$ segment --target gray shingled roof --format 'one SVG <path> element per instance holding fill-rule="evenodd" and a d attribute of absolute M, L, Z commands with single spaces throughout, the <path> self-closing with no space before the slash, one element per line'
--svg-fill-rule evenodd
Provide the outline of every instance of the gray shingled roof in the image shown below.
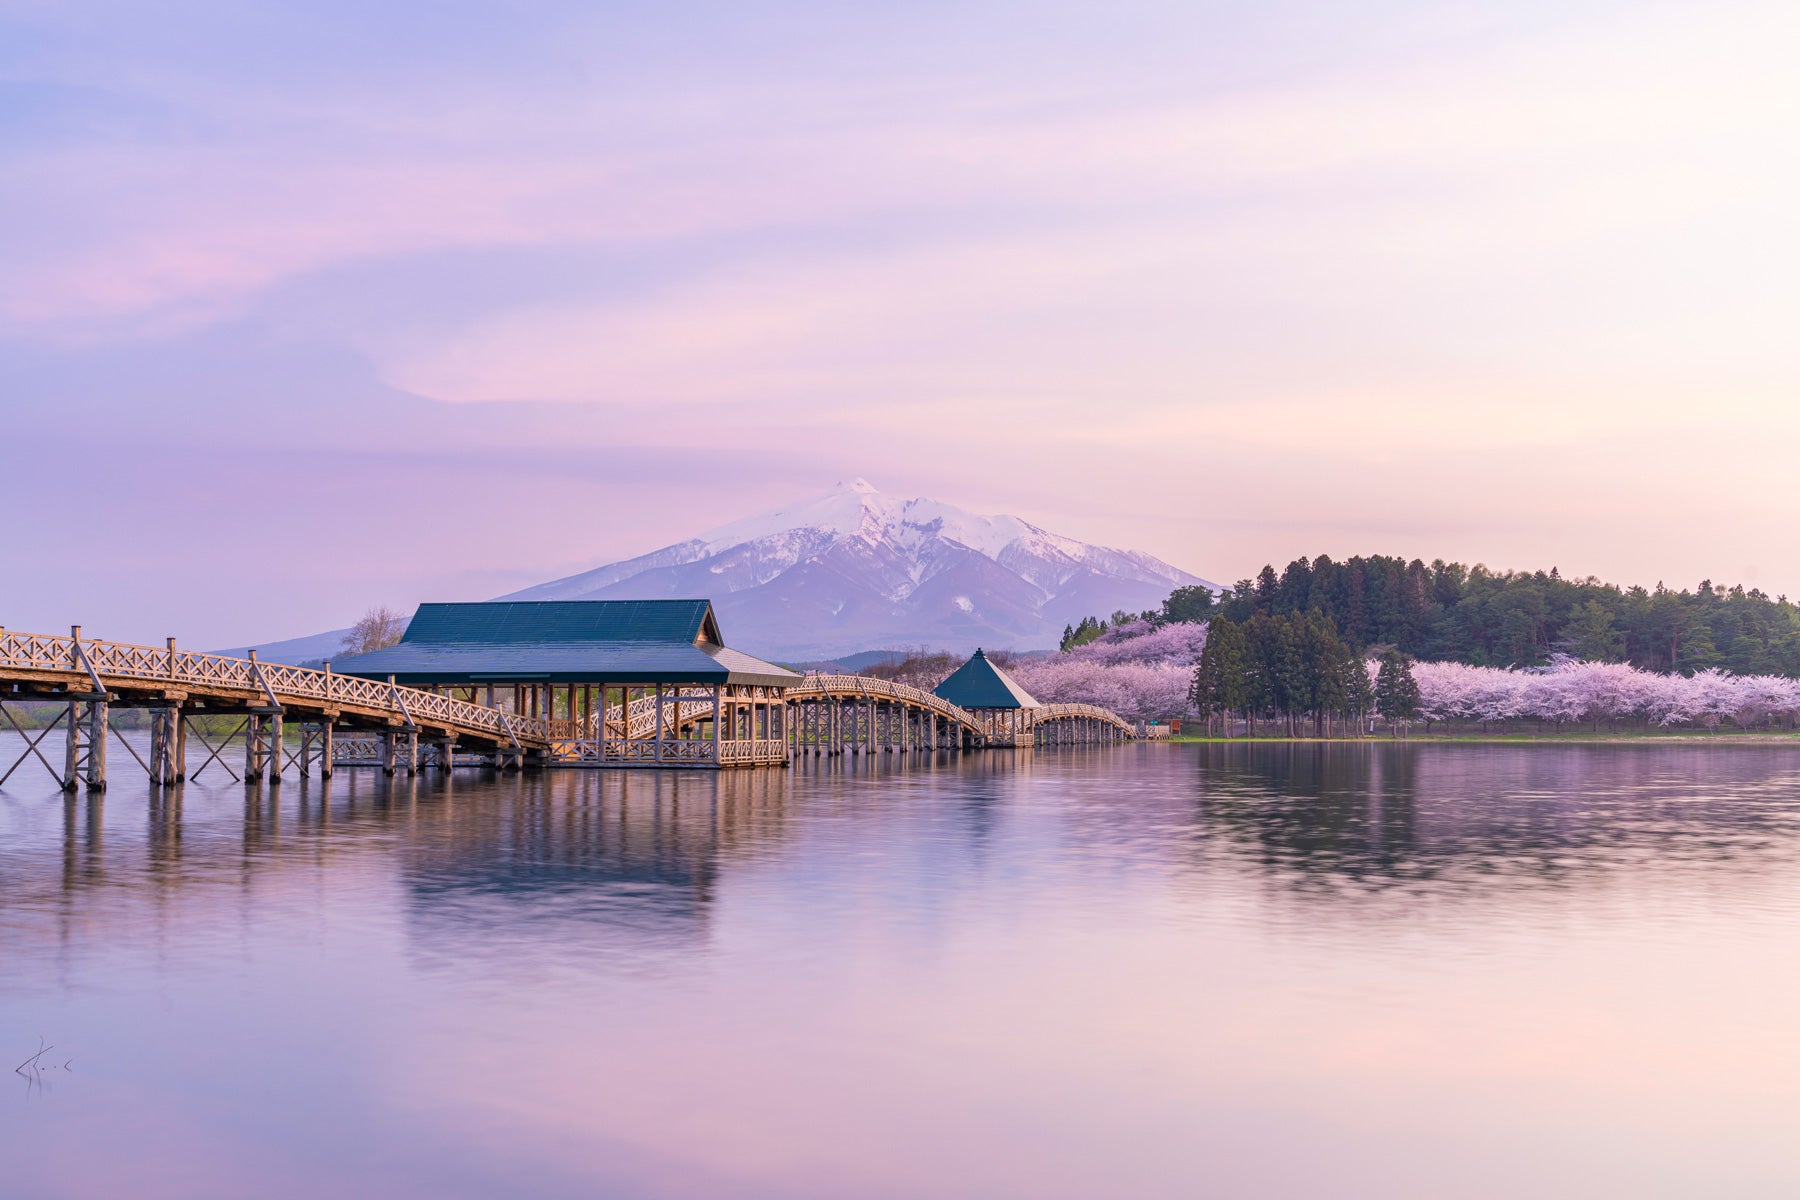
<path fill-rule="evenodd" d="M 1011 709 L 1040 707 L 1039 703 L 1007 674 L 989 661 L 980 648 L 973 656 L 934 689 L 934 694 L 966 709 Z"/>
<path fill-rule="evenodd" d="M 421 605 L 398 645 L 332 663 L 340 673 L 381 680 L 392 674 L 400 684 L 567 683 L 719 683 L 782 686 L 799 680 L 797 674 L 724 646 L 709 601 L 702 600 L 517 602 Z"/>

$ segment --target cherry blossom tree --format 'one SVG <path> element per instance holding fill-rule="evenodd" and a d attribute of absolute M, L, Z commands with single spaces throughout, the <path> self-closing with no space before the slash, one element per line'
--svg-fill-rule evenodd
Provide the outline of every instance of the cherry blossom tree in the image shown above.
<path fill-rule="evenodd" d="M 1691 724 L 1714 729 L 1726 720 L 1746 730 L 1779 718 L 1800 716 L 1800 681 L 1773 675 L 1734 675 L 1714 669 L 1687 676 L 1642 671 L 1624 664 L 1587 662 L 1558 657 L 1548 668 L 1533 670 L 1487 668 L 1447 662 L 1416 663 L 1414 671 L 1421 693 L 1421 712 L 1427 719 L 1496 722 L 1521 719 L 1558 723 L 1639 720 L 1664 728 Z"/>

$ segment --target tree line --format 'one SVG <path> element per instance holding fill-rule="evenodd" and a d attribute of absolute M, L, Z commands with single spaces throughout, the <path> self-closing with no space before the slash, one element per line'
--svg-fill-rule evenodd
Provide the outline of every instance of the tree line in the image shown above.
<path fill-rule="evenodd" d="M 1704 581 L 1692 591 L 1610 585 L 1594 578 L 1566 579 L 1558 571 L 1494 572 L 1483 566 L 1382 556 L 1354 557 L 1341 562 L 1322 556 L 1296 559 L 1279 573 L 1270 565 L 1215 598 L 1204 589 L 1184 589 L 1171 595 L 1158 618 L 1196 620 L 1218 615 L 1240 624 L 1260 615 L 1282 617 L 1318 611 L 1331 619 L 1343 640 L 1361 647 L 1390 646 L 1419 659 L 1504 667 L 1542 666 L 1559 655 L 1592 662 L 1624 662 L 1645 670 L 1686 674 L 1717 668 L 1743 675 L 1774 674 L 1800 677 L 1800 610 L 1786 597 Z"/>

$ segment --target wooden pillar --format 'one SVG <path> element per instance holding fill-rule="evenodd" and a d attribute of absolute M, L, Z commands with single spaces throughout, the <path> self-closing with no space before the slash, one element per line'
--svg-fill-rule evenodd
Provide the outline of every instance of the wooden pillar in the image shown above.
<path fill-rule="evenodd" d="M 265 727 L 267 737 L 265 751 L 268 779 L 271 786 L 278 785 L 281 781 L 283 766 L 283 715 L 280 709 L 276 709 L 268 715 Z"/>
<path fill-rule="evenodd" d="M 656 761 L 660 763 L 665 761 L 665 735 L 664 684 L 659 681 L 655 686 L 654 694 L 655 700 L 655 719 L 654 732 Z"/>
<path fill-rule="evenodd" d="M 150 709 L 150 751 L 148 771 L 152 787 L 168 786 L 170 772 L 168 761 L 172 748 L 172 736 L 167 727 L 167 708 Z"/>
<path fill-rule="evenodd" d="M 167 728 L 166 709 L 151 709 L 149 776 L 152 787 L 166 786 L 168 781 L 166 777 L 170 772 L 166 764 L 172 748 L 172 737 Z"/>
<path fill-rule="evenodd" d="M 103 696 L 87 702 L 87 739 L 89 743 L 86 766 L 85 784 L 88 791 L 101 791 L 107 787 L 107 763 L 109 707 L 107 699 Z"/>
<path fill-rule="evenodd" d="M 83 736 L 81 725 L 82 712 L 80 702 L 71 700 L 67 707 L 65 737 L 65 765 L 61 788 L 66 792 L 76 791 L 80 784 L 80 775 L 85 759 L 82 742 Z"/>
<path fill-rule="evenodd" d="M 715 765 L 722 765 L 721 747 L 722 743 L 722 702 L 725 685 L 716 683 L 713 687 L 712 730 L 713 758 Z"/>

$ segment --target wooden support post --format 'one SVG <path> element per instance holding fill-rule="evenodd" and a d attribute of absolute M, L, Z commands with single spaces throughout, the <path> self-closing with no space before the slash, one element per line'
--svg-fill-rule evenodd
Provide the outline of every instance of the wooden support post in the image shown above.
<path fill-rule="evenodd" d="M 165 786 L 166 762 L 169 752 L 170 737 L 166 729 L 166 709 L 152 709 L 150 713 L 150 752 L 148 772 L 152 788 Z"/>
<path fill-rule="evenodd" d="M 102 697 L 85 702 L 85 739 L 87 744 L 84 782 L 87 790 L 91 792 L 104 790 L 107 785 L 107 754 L 108 702 Z"/>
<path fill-rule="evenodd" d="M 268 715 L 265 725 L 267 740 L 265 755 L 267 764 L 268 780 L 271 786 L 278 785 L 281 781 L 283 769 L 283 713 L 278 709 Z"/>
<path fill-rule="evenodd" d="M 152 710 L 150 774 L 154 785 L 162 787 L 173 786 L 182 781 L 185 775 L 184 752 L 185 748 L 184 727 L 180 705 L 177 703 L 168 707 Z"/>
<path fill-rule="evenodd" d="M 665 688 L 663 683 L 657 682 L 654 687 L 655 720 L 654 725 L 655 758 L 658 763 L 665 762 L 665 719 L 664 698 Z M 602 712 L 604 712 L 604 696 L 602 696 Z"/>
<path fill-rule="evenodd" d="M 174 715 L 174 734 L 175 738 L 174 755 L 175 774 L 176 782 L 184 782 L 186 777 L 186 746 L 188 731 L 188 723 L 184 713 L 177 709 Z"/>
<path fill-rule="evenodd" d="M 109 706 L 105 699 L 88 702 L 87 709 L 88 735 L 89 746 L 85 784 L 88 792 L 104 790 L 107 785 L 107 765 Z"/>

